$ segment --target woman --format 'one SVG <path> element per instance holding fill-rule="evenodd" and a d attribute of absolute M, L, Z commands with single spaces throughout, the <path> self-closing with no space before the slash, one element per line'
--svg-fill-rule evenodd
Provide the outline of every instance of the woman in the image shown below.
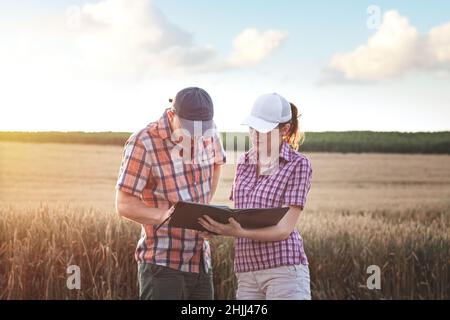
<path fill-rule="evenodd" d="M 245 119 L 244 124 L 249 126 L 252 148 L 241 157 L 238 164 L 230 199 L 234 200 L 235 208 L 270 208 L 286 206 L 290 208 L 277 225 L 259 229 L 244 229 L 232 217 L 227 224 L 221 224 L 206 216 L 198 220 L 207 230 L 222 235 L 236 237 L 234 267 L 238 282 L 236 299 L 311 299 L 308 263 L 303 246 L 303 241 L 296 227 L 299 216 L 305 204 L 310 185 L 312 170 L 309 159 L 296 151 L 299 141 L 297 108 L 279 95 L 274 93 L 259 97 L 252 108 L 251 115 Z"/>

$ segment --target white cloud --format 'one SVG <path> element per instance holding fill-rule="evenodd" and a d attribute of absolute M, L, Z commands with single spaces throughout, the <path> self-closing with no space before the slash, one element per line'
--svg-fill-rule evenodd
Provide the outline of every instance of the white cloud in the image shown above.
<path fill-rule="evenodd" d="M 248 28 L 243 31 L 234 39 L 233 43 L 234 49 L 227 61 L 230 66 L 241 66 L 258 64 L 270 55 L 275 49 L 279 47 L 286 38 L 288 34 L 286 32 L 274 30 L 270 30 L 263 32 L 253 28 Z"/>
<path fill-rule="evenodd" d="M 0 28 L 0 86 L 2 90 L 0 105 L 6 110 L 0 118 L 0 128 L 18 130 L 74 130 L 78 129 L 101 130 L 110 127 L 116 130 L 128 130 L 158 116 L 175 92 L 181 88 L 194 85 L 204 87 L 212 94 L 216 94 L 214 81 L 226 79 L 227 75 L 217 73 L 233 68 L 238 69 L 257 64 L 268 58 L 278 44 L 262 44 L 258 37 L 239 47 L 240 53 L 257 45 L 254 60 L 248 53 L 244 59 L 231 66 L 228 53 L 219 54 L 212 44 L 196 42 L 193 34 L 174 24 L 149 0 L 102 0 L 79 6 L 71 6 L 58 14 L 38 17 Z M 256 34 L 269 42 L 273 40 L 272 31 L 268 33 L 256 30 Z M 233 37 L 229 39 L 211 39 L 211 41 L 232 41 Z M 133 108 L 134 112 L 126 113 L 124 108 Z"/>
<path fill-rule="evenodd" d="M 391 10 L 384 14 L 383 21 L 378 31 L 363 45 L 350 52 L 337 54 L 332 57 L 329 66 L 330 73 L 335 75 L 337 71 L 340 80 L 355 81 L 374 81 L 399 77 L 412 70 L 432 70 L 436 71 L 449 69 L 450 65 L 450 23 L 435 28 L 425 35 L 421 35 L 414 26 L 410 24 L 408 19 L 400 15 L 397 11 Z"/>
<path fill-rule="evenodd" d="M 430 53 L 432 56 L 432 61 L 436 64 L 445 64 L 450 63 L 450 22 L 445 24 L 434 28 L 429 32 L 427 39 L 427 48 L 429 48 Z"/>
<path fill-rule="evenodd" d="M 207 45 L 198 45 L 194 43 L 192 35 L 167 20 L 163 13 L 148 0 L 106 0 L 95 4 L 85 4 L 80 11 L 80 19 L 79 28 L 74 29 L 77 47 L 81 50 L 84 61 L 92 68 L 103 68 L 104 71 L 116 68 L 120 71 L 136 73 L 156 73 L 176 70 L 178 68 L 190 68 L 200 63 L 204 63 L 215 57 L 216 53 L 212 47 Z"/>
<path fill-rule="evenodd" d="M 55 78 L 62 76 L 88 78 L 131 79 L 146 75 L 155 76 L 179 72 L 200 72 L 219 71 L 224 69 L 216 66 L 238 68 L 255 65 L 269 57 L 285 37 L 284 33 L 277 31 L 260 31 L 256 29 L 247 29 L 237 36 L 234 43 L 234 51 L 228 56 L 221 57 L 211 44 L 197 44 L 192 34 L 170 22 L 164 14 L 149 0 L 104 0 L 100 2 L 86 4 L 80 7 L 73 6 L 59 16 L 47 17 L 23 25 L 15 30 L 9 30 L 9 40 L 0 44 L 0 67 L 7 61 L 12 74 L 17 73 L 17 69 L 26 65 L 29 72 Z"/>

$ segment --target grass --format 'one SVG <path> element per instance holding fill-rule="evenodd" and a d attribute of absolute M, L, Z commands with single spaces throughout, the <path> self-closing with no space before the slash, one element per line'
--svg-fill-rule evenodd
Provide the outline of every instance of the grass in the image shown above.
<path fill-rule="evenodd" d="M 450 224 L 448 212 L 432 211 L 381 212 L 377 212 L 335 212 L 330 220 L 330 213 L 319 213 L 311 212 L 302 219 L 301 228 L 310 264 L 313 299 L 450 299 L 449 267 L 450 241 L 448 234 Z M 119 218 L 113 213 L 67 206 L 53 207 L 43 205 L 37 208 L 18 209 L 10 206 L 0 208 L 0 299 L 137 299 L 136 264 L 133 260 L 133 252 L 139 232 L 138 225 Z M 234 299 L 236 284 L 232 270 L 233 242 L 230 238 L 220 237 L 212 241 L 215 294 L 217 299 Z M 381 290 L 369 290 L 366 286 L 366 268 L 373 263 L 381 267 Z M 81 268 L 81 290 L 68 290 L 66 286 L 66 267 L 73 264 Z"/>

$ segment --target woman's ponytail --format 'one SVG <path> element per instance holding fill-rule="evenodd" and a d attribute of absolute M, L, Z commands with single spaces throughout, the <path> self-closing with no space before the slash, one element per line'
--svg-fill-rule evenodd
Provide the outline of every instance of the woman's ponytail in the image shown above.
<path fill-rule="evenodd" d="M 286 135 L 283 136 L 283 140 L 287 142 L 294 150 L 298 150 L 299 146 L 303 143 L 304 139 L 304 134 L 299 131 L 299 125 L 298 118 L 299 116 L 297 107 L 292 103 L 290 103 L 291 109 L 292 117 L 290 121 L 282 124 L 282 126 L 287 124 L 291 124 L 289 130 Z"/>

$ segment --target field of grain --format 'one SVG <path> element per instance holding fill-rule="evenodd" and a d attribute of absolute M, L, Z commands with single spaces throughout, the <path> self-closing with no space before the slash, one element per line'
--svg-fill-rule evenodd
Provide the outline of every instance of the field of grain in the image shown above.
<path fill-rule="evenodd" d="M 312 153 L 306 152 L 313 164 L 313 183 L 307 205 L 300 219 L 298 227 L 303 237 L 310 264 L 313 299 L 450 299 L 450 155 L 427 155 Z M 133 299 L 137 297 L 136 264 L 133 260 L 133 251 L 139 235 L 139 226 L 119 218 L 114 211 L 114 188 L 122 153 L 121 146 L 41 143 L 0 142 L 0 299 Z M 234 299 L 235 281 L 232 270 L 232 241 L 228 238 L 217 238 L 212 241 L 216 298 Z M 225 166 L 219 189 L 212 202 L 231 205 L 228 198 L 234 171 L 234 164 Z M 80 290 L 68 290 L 66 284 L 68 264 L 81 266 L 82 284 Z M 378 265 L 381 269 L 381 290 L 369 290 L 366 285 L 368 265 Z M 229 154 L 230 163 L 235 157 Z"/>

